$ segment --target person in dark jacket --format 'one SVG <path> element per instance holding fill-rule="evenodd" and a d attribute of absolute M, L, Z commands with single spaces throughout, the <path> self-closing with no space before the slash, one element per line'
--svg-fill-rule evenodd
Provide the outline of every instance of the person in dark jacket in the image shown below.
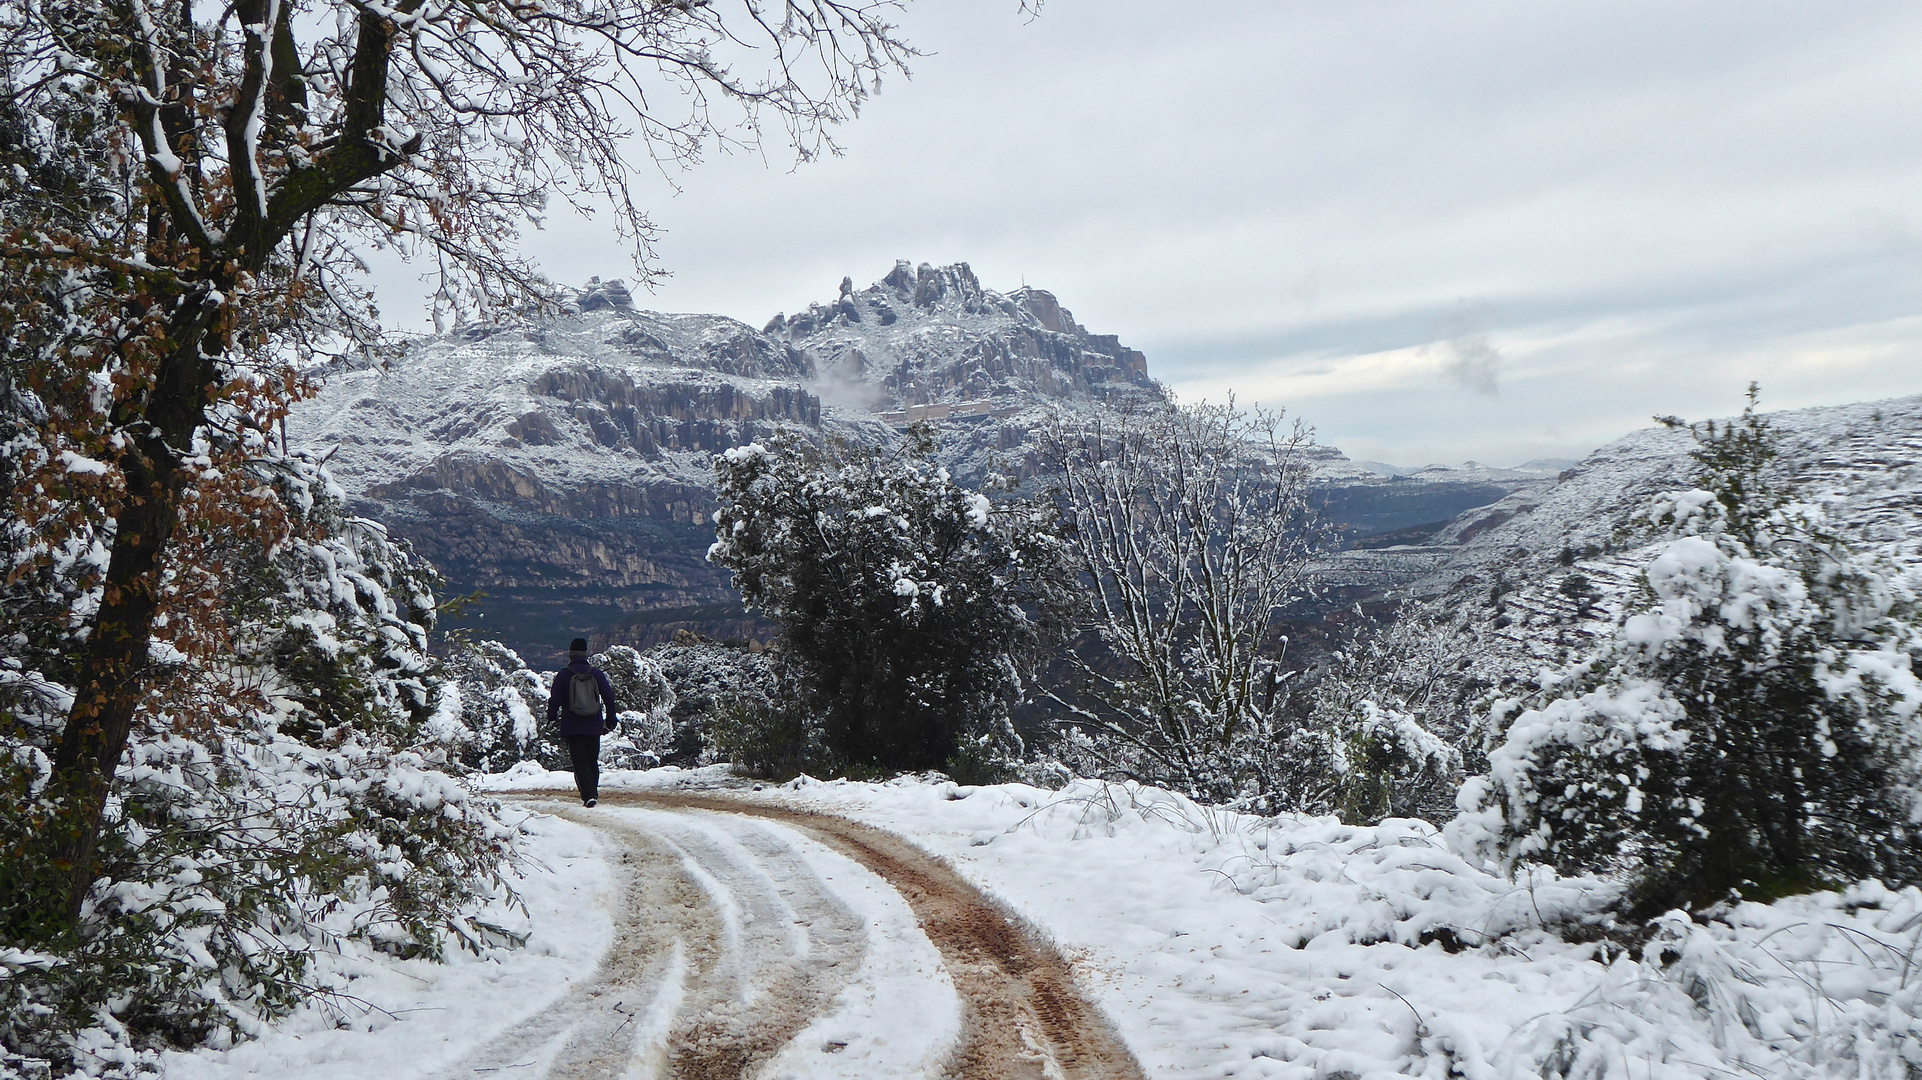
<path fill-rule="evenodd" d="M 547 708 L 547 719 L 550 726 L 558 720 L 559 730 L 567 743 L 577 788 L 585 806 L 592 807 L 597 804 L 599 771 L 598 764 L 599 743 L 602 734 L 615 730 L 617 710 L 611 686 L 605 673 L 587 663 L 587 640 L 577 637 L 570 644 L 568 665 L 555 674 Z"/>

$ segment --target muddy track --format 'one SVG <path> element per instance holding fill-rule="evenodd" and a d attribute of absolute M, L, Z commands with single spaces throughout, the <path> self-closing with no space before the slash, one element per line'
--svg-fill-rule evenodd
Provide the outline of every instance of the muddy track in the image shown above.
<path fill-rule="evenodd" d="M 862 920 L 830 894 L 794 847 L 764 827 L 730 828 L 710 815 L 664 812 L 614 815 L 531 799 L 532 805 L 602 831 L 619 856 L 620 891 L 612 899 L 615 938 L 601 963 L 560 1000 L 519 1025 L 492 1034 L 477 1052 L 442 1074 L 440 1080 L 498 1074 L 564 1080 L 671 1077 L 675 1080 L 738 1080 L 776 1057 L 847 982 L 867 950 Z"/>
<path fill-rule="evenodd" d="M 892 834 L 836 816 L 711 795 L 671 793 L 621 793 L 605 796 L 604 803 L 671 810 L 704 810 L 757 817 L 797 827 L 836 848 L 891 884 L 911 906 L 924 932 L 940 953 L 965 1005 L 963 1035 L 950 1074 L 965 1080 L 1062 1077 L 1066 1080 L 1136 1080 L 1146 1075 L 1097 1010 L 1079 994 L 1068 962 L 1035 932 L 965 880 L 953 868 Z"/>
<path fill-rule="evenodd" d="M 619 856 L 620 893 L 613 897 L 614 940 L 603 960 L 562 999 L 521 1024 L 499 1032 L 437 1080 L 505 1075 L 566 1080 L 670 1078 L 674 1080 L 759 1080 L 786 1075 L 957 1078 L 964 1080 L 1137 1080 L 1145 1075 L 1097 1011 L 1080 996 L 1064 958 L 944 863 L 892 834 L 833 816 L 709 794 L 607 793 L 599 810 L 581 810 L 567 792 L 518 795 L 530 805 L 601 831 Z M 897 895 L 878 917 L 862 889 Z M 878 996 L 885 1001 L 879 1012 L 859 1013 Z M 836 859 L 857 864 L 838 874 L 830 871 Z"/>

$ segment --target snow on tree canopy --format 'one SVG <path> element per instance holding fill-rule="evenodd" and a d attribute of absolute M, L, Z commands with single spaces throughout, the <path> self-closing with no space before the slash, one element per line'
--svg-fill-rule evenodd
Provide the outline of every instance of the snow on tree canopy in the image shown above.
<path fill-rule="evenodd" d="M 1037 514 L 992 515 L 987 495 L 958 486 L 948 472 L 925 460 L 932 446 L 913 442 L 901 450 L 813 446 L 794 436 L 718 454 L 715 463 L 721 498 L 709 560 L 729 570 L 744 601 L 782 626 L 782 656 L 799 697 L 821 713 L 829 744 L 848 761 L 912 768 L 942 768 L 964 732 L 1013 736 L 1007 712 L 1025 683 L 1013 658 L 1039 640 L 1040 629 L 1028 610 L 1058 542 Z"/>
<path fill-rule="evenodd" d="M 1774 432 L 1751 408 L 1740 421 L 1698 437 L 1703 488 L 1652 497 L 1642 518 L 1666 533 L 1648 551 L 1642 609 L 1624 611 L 1612 635 L 1585 659 L 1544 675 L 1532 693 L 1498 703 L 1488 716 L 1488 772 L 1463 786 L 1453 832 L 1461 843 L 1512 870 L 1518 863 L 1544 863 L 1563 871 L 1632 867 L 1631 914 L 1652 915 L 1673 906 L 1714 902 L 1733 890 L 1760 897 L 1873 876 L 1894 884 L 1922 881 L 1922 733 L 1915 722 L 1922 700 L 1914 665 L 1922 650 L 1910 577 L 1886 558 L 1865 552 L 1835 528 L 1823 506 L 1795 502 L 1770 471 Z"/>

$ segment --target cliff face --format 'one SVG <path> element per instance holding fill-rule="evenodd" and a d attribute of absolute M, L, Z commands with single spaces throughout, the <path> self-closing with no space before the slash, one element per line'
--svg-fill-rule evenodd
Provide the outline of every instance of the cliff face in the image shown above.
<path fill-rule="evenodd" d="M 1048 293 L 1028 288 L 1006 295 L 983 289 L 967 265 L 910 268 L 906 263 L 860 293 L 845 281 L 839 299 L 757 330 L 729 318 L 640 312 L 620 282 L 590 282 L 567 312 L 553 319 L 466 327 L 419 343 L 389 369 L 340 373 L 288 420 L 291 441 L 336 450 L 333 469 L 362 513 L 386 522 L 442 569 L 448 594 L 487 593 L 472 609 L 476 629 L 545 660 L 577 632 L 619 641 L 620 626 L 711 625 L 731 633 L 754 625 L 737 613 L 725 577 L 706 563 L 714 454 L 784 427 L 872 442 L 895 437 L 878 414 L 907 405 L 992 398 L 996 412 L 1011 413 L 1040 403 L 1161 398 L 1140 353 L 1084 329 Z M 1018 447 L 1022 435 L 986 420 L 959 434 L 966 450 Z"/>
<path fill-rule="evenodd" d="M 503 640 L 537 663 L 557 660 L 567 639 L 584 634 L 601 643 L 645 643 L 682 627 L 727 636 L 759 636 L 723 575 L 706 563 L 715 453 L 783 428 L 871 443 L 899 438 L 882 414 L 916 405 L 989 401 L 991 411 L 943 423 L 943 451 L 961 476 L 995 465 L 1021 472 L 1030 428 L 1046 407 L 1094 403 L 1141 404 L 1166 400 L 1141 353 L 1086 329 L 1050 293 L 1027 287 L 1005 294 L 983 288 L 965 263 L 941 268 L 903 264 L 861 291 L 844 279 L 837 299 L 755 329 L 729 318 L 640 312 L 621 283 L 590 282 L 567 312 L 552 319 L 468 327 L 421 342 L 387 369 L 340 373 L 288 419 L 290 441 L 335 452 L 333 470 L 361 512 L 384 521 L 441 568 L 449 597 L 484 591 L 470 611 L 475 632 Z M 1328 511 L 1352 533 L 1379 533 L 1440 520 L 1498 498 L 1531 479 L 1441 472 L 1413 478 L 1377 477 L 1325 447 L 1320 452 Z"/>

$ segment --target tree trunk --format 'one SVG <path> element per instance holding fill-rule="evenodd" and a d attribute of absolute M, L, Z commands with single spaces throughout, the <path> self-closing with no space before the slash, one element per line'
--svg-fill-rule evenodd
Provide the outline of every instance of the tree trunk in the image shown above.
<path fill-rule="evenodd" d="M 210 291 L 179 298 L 179 313 L 170 329 L 171 348 L 160 364 L 143 416 L 147 429 L 120 460 L 127 496 L 118 513 L 103 594 L 77 677 L 75 699 L 54 758 L 49 788 L 57 807 L 53 832 L 46 838 L 54 880 L 41 895 L 29 898 L 39 927 L 56 933 L 72 930 L 97 873 L 97 856 L 105 805 L 117 764 L 126 750 L 138 709 L 148 685 L 152 631 L 159 604 L 158 589 L 163 560 L 178 522 L 180 497 L 190 478 L 180 467 L 180 456 L 204 421 L 209 389 L 216 374 L 214 359 L 203 351 L 218 338 L 209 329 L 221 307 Z"/>
<path fill-rule="evenodd" d="M 158 469 L 140 469 L 144 497 L 130 498 L 118 515 L 103 597 L 79 672 L 75 701 L 53 761 L 52 792 L 60 808 L 53 864 L 66 880 L 45 902 L 58 908 L 41 912 L 50 925 L 69 927 L 77 920 L 82 903 L 96 877 L 96 856 L 105 804 L 115 769 L 128 743 L 136 711 L 145 691 L 152 626 L 158 605 L 155 595 L 160 561 L 177 521 L 178 471 L 166 460 L 152 462 Z M 127 468 L 130 492 L 136 469 Z"/>

